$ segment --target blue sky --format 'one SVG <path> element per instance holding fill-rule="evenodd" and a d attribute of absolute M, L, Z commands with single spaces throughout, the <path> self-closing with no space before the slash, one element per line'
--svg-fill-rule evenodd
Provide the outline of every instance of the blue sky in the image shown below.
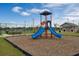
<path fill-rule="evenodd" d="M 52 23 L 55 24 L 55 23 L 60 24 L 64 23 L 65 22 L 73 22 L 77 24 L 78 24 L 79 20 L 79 9 L 78 11 L 79 7 L 79 4 L 63 4 L 59 3 L 61 4 L 55 3 L 50 4 L 52 3 L 20 3 L 22 4 L 18 3 L 12 3 L 14 4 L 10 3 L 3 3 L 1 4 L 0 5 L 0 23 L 9 23 L 24 24 L 25 23 L 30 26 L 32 25 L 32 21 L 34 18 L 35 22 L 35 25 L 38 25 L 40 20 L 38 19 L 40 19 L 39 14 L 41 12 L 45 10 L 49 11 L 53 13 L 52 18 L 53 16 L 52 20 L 53 19 Z"/>

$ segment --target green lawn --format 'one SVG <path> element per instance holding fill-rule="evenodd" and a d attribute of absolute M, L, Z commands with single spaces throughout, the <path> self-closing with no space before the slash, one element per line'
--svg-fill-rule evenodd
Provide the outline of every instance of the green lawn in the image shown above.
<path fill-rule="evenodd" d="M 79 36 L 79 33 L 73 32 L 61 32 L 61 34 L 63 34 L 65 36 Z"/>
<path fill-rule="evenodd" d="M 4 39 L 0 37 L 0 56 L 20 56 L 25 55 L 23 53 L 14 47 L 10 44 Z"/>
<path fill-rule="evenodd" d="M 79 33 L 73 32 L 61 32 L 62 35 L 67 36 L 79 36 Z M 23 33 L 26 34 L 30 35 L 34 34 L 32 31 L 31 32 L 27 32 Z M 55 31 L 58 33 L 59 33 L 59 31 Z M 36 30 L 35 32 L 37 32 Z M 49 31 L 49 33 L 50 33 L 50 32 Z"/>

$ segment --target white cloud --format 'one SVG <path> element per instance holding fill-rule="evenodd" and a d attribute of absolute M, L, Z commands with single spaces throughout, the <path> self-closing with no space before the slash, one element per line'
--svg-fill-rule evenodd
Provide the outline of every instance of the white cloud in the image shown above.
<path fill-rule="evenodd" d="M 11 21 L 8 23 L 16 24 L 16 22 L 15 21 Z"/>
<path fill-rule="evenodd" d="M 35 13 L 36 14 L 40 13 L 44 11 L 51 11 L 48 9 L 43 8 L 45 9 L 43 9 L 33 8 L 29 10 L 25 11 L 24 10 L 22 7 L 16 6 L 12 8 L 12 11 L 15 12 L 19 13 L 21 16 L 30 16 L 31 14 L 29 13 Z"/>
<path fill-rule="evenodd" d="M 66 22 L 67 22 L 67 20 L 57 19 L 52 21 L 54 25 L 55 24 L 59 24 L 60 25 Z"/>
<path fill-rule="evenodd" d="M 64 4 L 52 3 L 47 3 L 42 5 L 44 6 L 42 7 L 49 7 L 47 8 L 55 7 L 59 7 L 64 5 Z"/>
<path fill-rule="evenodd" d="M 49 11 L 50 13 L 50 10 L 48 9 L 42 9 L 41 12 L 45 11 Z"/>
<path fill-rule="evenodd" d="M 31 11 L 29 12 L 36 13 L 40 13 L 44 11 L 51 11 L 48 9 L 40 9 L 34 8 L 28 11 Z"/>
<path fill-rule="evenodd" d="M 12 11 L 17 13 L 21 15 L 22 16 L 30 16 L 30 13 L 29 13 L 25 11 L 24 10 L 22 7 L 16 6 L 12 8 Z"/>
<path fill-rule="evenodd" d="M 78 4 L 70 4 L 66 9 L 64 12 L 63 16 L 62 17 L 63 20 L 66 20 L 66 22 L 75 22 L 73 23 L 78 24 L 79 22 L 79 6 L 76 5 Z"/>
<path fill-rule="evenodd" d="M 41 9 L 38 9 L 34 8 L 30 10 L 32 13 L 40 13 Z"/>
<path fill-rule="evenodd" d="M 20 11 L 24 8 L 17 6 L 13 7 L 12 10 L 14 12 L 18 12 L 16 13 L 22 12 Z"/>
<path fill-rule="evenodd" d="M 74 7 L 74 6 L 71 8 L 69 8 L 66 10 L 64 15 L 67 16 L 79 16 L 79 7 Z"/>
<path fill-rule="evenodd" d="M 21 14 L 19 15 L 26 16 L 30 16 L 30 13 L 24 12 L 25 11 L 21 12 Z"/>

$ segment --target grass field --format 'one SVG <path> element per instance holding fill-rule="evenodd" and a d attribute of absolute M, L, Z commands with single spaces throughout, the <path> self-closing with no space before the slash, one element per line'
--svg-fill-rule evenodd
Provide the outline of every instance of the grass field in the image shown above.
<path fill-rule="evenodd" d="M 59 33 L 63 35 L 66 36 L 75 36 L 79 37 L 79 33 L 75 32 L 61 32 Z M 59 32 L 60 31 L 56 31 L 58 34 Z"/>
<path fill-rule="evenodd" d="M 15 48 L 4 39 L 5 38 L 0 37 L 0 56 L 20 56 L 24 55 L 22 52 Z"/>
<path fill-rule="evenodd" d="M 3 38 L 1 38 L 5 36 L 6 35 L 2 36 L 4 35 L 1 35 L 2 37 L 0 37 L 0 56 L 23 56 L 24 54 L 20 51 L 14 47 Z M 71 32 L 62 32 L 60 33 L 64 36 L 78 36 L 79 38 L 79 33 Z M 24 34 L 32 35 L 34 33 L 30 32 L 32 33 L 26 33 Z M 58 31 L 57 30 L 57 32 L 58 32 Z"/>
<path fill-rule="evenodd" d="M 61 34 L 63 34 L 65 36 L 78 36 L 79 38 L 79 33 L 73 32 L 61 32 Z"/>

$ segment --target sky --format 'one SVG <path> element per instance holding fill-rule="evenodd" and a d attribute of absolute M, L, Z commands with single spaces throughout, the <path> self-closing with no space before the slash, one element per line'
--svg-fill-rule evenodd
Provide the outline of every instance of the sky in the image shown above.
<path fill-rule="evenodd" d="M 52 20 L 52 25 L 55 24 L 59 24 L 60 25 L 66 22 L 69 22 L 77 24 L 79 23 L 79 4 L 77 3 L 68 3 L 70 4 L 66 3 L 0 3 L 0 23 L 6 23 L 21 24 L 26 24 L 26 26 L 32 26 L 33 24 L 32 25 L 34 19 L 34 22 L 35 26 L 39 26 L 40 20 L 40 15 L 39 14 L 44 11 L 47 10 L 45 11 L 50 11 L 52 14 L 52 18 L 53 22 Z M 44 19 L 45 18 L 41 19 L 44 20 Z"/>

